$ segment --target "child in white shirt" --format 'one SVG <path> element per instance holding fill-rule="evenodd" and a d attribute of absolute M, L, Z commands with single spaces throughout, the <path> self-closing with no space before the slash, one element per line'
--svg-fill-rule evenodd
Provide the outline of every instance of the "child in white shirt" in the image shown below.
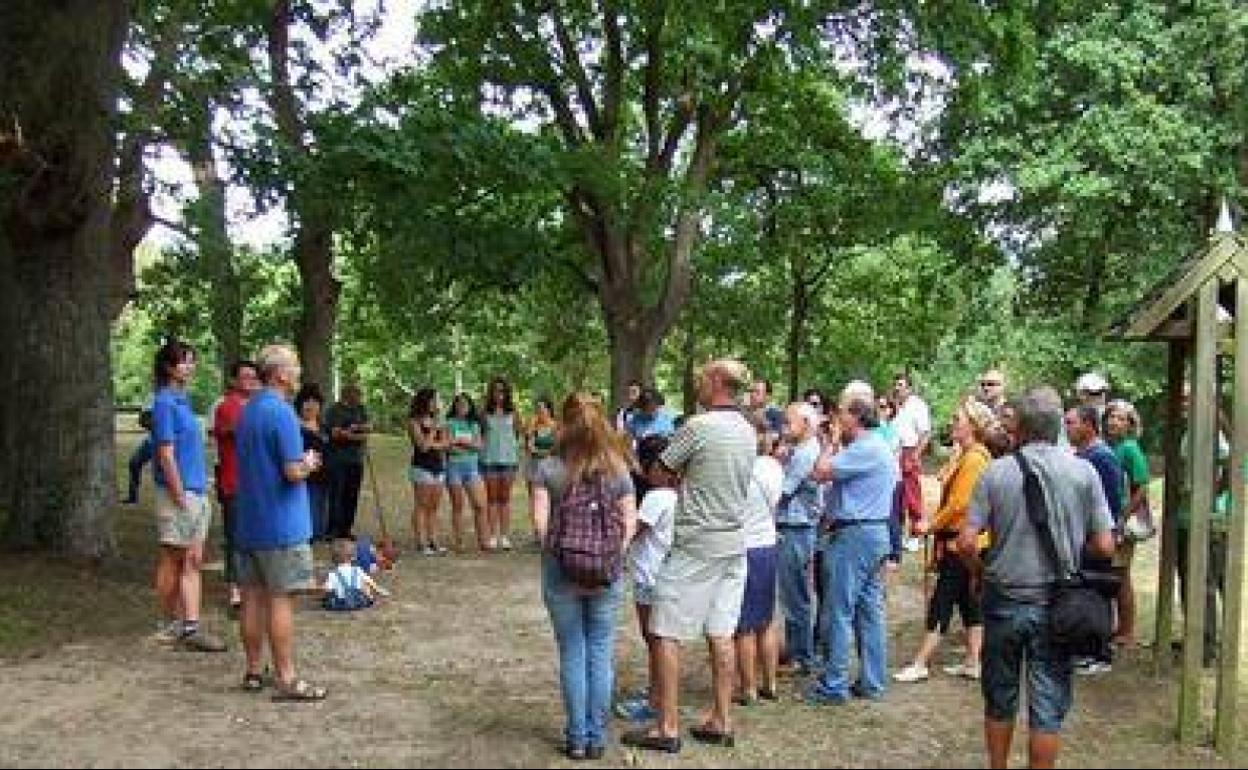
<path fill-rule="evenodd" d="M 628 551 L 628 563 L 632 572 L 635 605 L 640 628 L 648 649 L 649 679 L 651 685 L 656 680 L 657 648 L 658 639 L 650 633 L 650 616 L 656 576 L 672 545 L 677 500 L 676 477 L 657 460 L 669 443 L 667 437 L 659 435 L 645 436 L 638 444 L 637 456 L 642 475 L 649 488 L 642 498 L 638 511 L 637 532 Z M 652 685 L 646 697 L 623 701 L 616 708 L 620 716 L 636 721 L 647 721 L 657 717 L 656 694 Z"/>
<path fill-rule="evenodd" d="M 389 592 L 378 584 L 355 560 L 356 554 L 356 545 L 352 540 L 343 538 L 333 541 L 332 556 L 335 566 L 330 570 L 322 587 L 324 591 L 323 603 L 324 609 L 340 611 L 362 609 L 373 605 L 377 596 L 390 596 Z"/>

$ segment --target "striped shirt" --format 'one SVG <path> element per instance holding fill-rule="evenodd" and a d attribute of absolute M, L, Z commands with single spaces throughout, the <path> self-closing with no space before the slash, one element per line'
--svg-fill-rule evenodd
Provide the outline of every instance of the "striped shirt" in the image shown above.
<path fill-rule="evenodd" d="M 673 550 L 680 550 L 698 557 L 713 558 L 743 554 L 745 550 L 743 525 L 756 451 L 756 436 L 754 430 L 737 408 L 716 409 L 691 417 L 673 437 L 660 459 L 664 466 L 681 475 L 680 498 L 675 520 Z"/>

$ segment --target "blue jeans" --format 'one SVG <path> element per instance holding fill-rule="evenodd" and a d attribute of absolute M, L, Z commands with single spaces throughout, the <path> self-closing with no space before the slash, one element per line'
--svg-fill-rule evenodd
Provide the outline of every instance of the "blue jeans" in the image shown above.
<path fill-rule="evenodd" d="M 560 681 L 566 717 L 565 737 L 568 744 L 579 747 L 604 747 L 614 684 L 614 648 L 617 609 L 622 595 L 620 579 L 609 587 L 592 593 L 586 593 L 565 579 L 557 560 L 545 553 L 542 560 L 543 598 L 550 617 L 558 648 Z"/>
<path fill-rule="evenodd" d="M 859 679 L 854 689 L 858 695 L 872 698 L 881 696 L 886 688 L 887 650 L 887 632 L 885 618 L 885 594 L 881 566 L 890 551 L 888 526 L 867 524 L 846 527 L 835 533 L 822 547 L 825 561 L 824 582 L 825 605 L 821 608 L 827 631 L 827 655 L 824 669 L 816 684 L 817 695 L 830 700 L 845 700 L 850 696 L 849 663 L 851 644 L 855 644 L 860 660 Z"/>
<path fill-rule="evenodd" d="M 815 526 L 800 527 L 780 526 L 779 531 L 777 576 L 785 617 L 785 637 L 788 658 L 795 664 L 811 665 L 814 660 L 814 640 L 809 575 L 809 571 L 815 549 Z"/>
<path fill-rule="evenodd" d="M 990 720 L 1013 723 L 1017 714 L 1021 669 L 1025 661 L 1027 669 L 1029 724 L 1032 731 L 1057 733 L 1072 702 L 1072 661 L 1068 655 L 1054 648 L 1049 642 L 1048 606 L 1014 601 L 987 586 L 984 601 L 984 635 L 981 689 L 985 703 L 985 716 Z"/>

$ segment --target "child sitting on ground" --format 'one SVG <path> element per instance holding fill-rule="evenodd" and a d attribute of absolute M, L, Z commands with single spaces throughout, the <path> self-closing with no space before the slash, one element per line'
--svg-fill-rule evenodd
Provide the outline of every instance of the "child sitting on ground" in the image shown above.
<path fill-rule="evenodd" d="M 324 592 L 323 605 L 325 609 L 335 611 L 346 611 L 366 608 L 372 606 L 377 596 L 390 596 L 389 592 L 378 584 L 356 561 L 357 545 L 350 539 L 342 538 L 334 541 L 332 548 L 332 556 L 335 566 L 329 573 L 323 585 Z"/>
<path fill-rule="evenodd" d="M 657 460 L 669 443 L 667 437 L 655 434 L 641 438 L 636 452 L 645 491 L 638 510 L 637 532 L 628 551 L 628 563 L 632 571 L 636 611 L 641 632 L 647 644 L 650 686 L 644 696 L 640 695 L 617 704 L 616 711 L 623 718 L 635 721 L 647 721 L 657 718 L 656 694 L 654 687 L 658 662 L 657 638 L 650 633 L 650 613 L 657 574 L 672 545 L 677 498 L 676 477 Z"/>

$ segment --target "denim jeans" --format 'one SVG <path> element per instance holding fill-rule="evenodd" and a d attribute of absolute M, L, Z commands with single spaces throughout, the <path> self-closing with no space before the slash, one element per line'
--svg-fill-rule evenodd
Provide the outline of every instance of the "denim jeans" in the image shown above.
<path fill-rule="evenodd" d="M 881 566 L 890 551 L 888 526 L 866 524 L 845 527 L 831 536 L 821 549 L 825 559 L 825 604 L 822 609 L 827 634 L 825 667 L 816 684 L 817 696 L 832 700 L 845 700 L 850 696 L 849 661 L 851 646 L 856 648 L 860 661 L 859 679 L 855 687 L 856 694 L 866 697 L 880 697 L 886 688 L 887 660 L 887 632 L 885 618 L 885 594 Z"/>
<path fill-rule="evenodd" d="M 558 648 L 560 681 L 566 717 L 565 738 L 569 745 L 580 747 L 604 747 L 614 684 L 614 650 L 617 609 L 622 595 L 620 579 L 608 588 L 588 594 L 564 578 L 558 562 L 548 554 L 544 554 L 542 560 L 543 598 L 550 617 Z"/>
<path fill-rule="evenodd" d="M 809 573 L 815 546 L 815 526 L 798 527 L 782 526 L 778 528 L 779 537 L 777 574 L 781 600 L 785 617 L 785 637 L 788 658 L 794 663 L 809 665 L 814 662 L 814 632 L 811 611 L 811 591 Z"/>
<path fill-rule="evenodd" d="M 1031 731 L 1057 733 L 1072 702 L 1072 662 L 1069 656 L 1049 644 L 1049 613 L 1046 605 L 1014 601 L 986 585 L 984 603 L 984 637 L 981 688 L 985 703 L 985 717 L 996 721 L 1013 723 L 1017 713 L 1021 670 L 1025 662 L 1027 670 L 1029 723 Z"/>

